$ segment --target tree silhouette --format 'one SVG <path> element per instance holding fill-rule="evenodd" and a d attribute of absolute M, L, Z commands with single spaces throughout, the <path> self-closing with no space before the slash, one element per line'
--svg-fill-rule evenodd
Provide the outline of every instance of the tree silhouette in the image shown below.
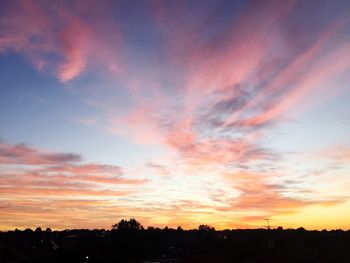
<path fill-rule="evenodd" d="M 183 231 L 183 228 L 180 226 L 178 226 L 177 229 L 177 231 Z"/>
<path fill-rule="evenodd" d="M 215 228 L 208 225 L 199 225 L 198 230 L 200 231 L 211 232 L 215 231 Z"/>
<path fill-rule="evenodd" d="M 35 230 L 35 233 L 41 233 L 42 231 L 41 227 L 37 227 Z"/>
<path fill-rule="evenodd" d="M 132 219 L 127 220 L 123 219 L 121 220 L 117 223 L 113 225 L 112 226 L 112 230 L 127 230 L 125 231 L 132 230 L 142 230 L 144 229 L 142 225 L 136 220 L 132 218 Z"/>

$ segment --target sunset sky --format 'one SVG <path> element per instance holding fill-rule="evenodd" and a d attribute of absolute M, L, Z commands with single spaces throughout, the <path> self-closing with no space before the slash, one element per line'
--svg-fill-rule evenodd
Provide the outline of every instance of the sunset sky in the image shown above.
<path fill-rule="evenodd" d="M 314 229 L 350 229 L 350 1 L 213 1 L 150 0 L 144 1 L 76 1 L 4 0 L 0 5 L 0 230 L 48 227 L 55 229 L 78 228 L 106 228 L 123 218 L 135 218 L 145 226 L 196 228 L 200 224 L 210 224 L 218 229 L 263 227 L 268 217 L 272 226 Z"/>

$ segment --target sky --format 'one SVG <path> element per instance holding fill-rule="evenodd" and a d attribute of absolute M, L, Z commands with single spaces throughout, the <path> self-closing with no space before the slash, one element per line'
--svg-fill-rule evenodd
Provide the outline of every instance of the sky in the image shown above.
<path fill-rule="evenodd" d="M 78 1 L 6 0 L 0 2 L 0 230 L 48 227 L 55 229 L 82 228 L 109 228 L 123 218 L 135 218 L 145 226 L 196 228 L 200 224 L 207 224 L 219 229 L 265 227 L 267 217 L 273 227 L 317 229 L 350 229 L 350 1 L 180 1 L 155 0 L 141 1 Z"/>

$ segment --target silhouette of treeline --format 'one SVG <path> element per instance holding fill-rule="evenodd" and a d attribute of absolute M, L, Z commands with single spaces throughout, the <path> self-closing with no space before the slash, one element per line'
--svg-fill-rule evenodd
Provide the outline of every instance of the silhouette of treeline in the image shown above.
<path fill-rule="evenodd" d="M 30 229 L 0 232 L 0 262 L 10 263 L 21 262 L 151 262 L 234 262 L 250 263 L 263 262 L 324 263 L 350 262 L 350 231 L 337 230 L 327 231 L 308 231 L 302 228 L 285 230 L 281 227 L 274 229 L 260 229 L 228 230 L 216 231 L 213 227 L 206 225 L 200 225 L 197 229 L 189 230 L 183 230 L 180 226 L 176 229 L 166 227 L 162 229 L 151 227 L 145 228 L 135 219 L 122 220 L 112 226 L 112 230 L 93 230 L 81 229 L 58 231 L 53 231 L 49 228 L 45 230 L 38 228 L 34 231 Z"/>

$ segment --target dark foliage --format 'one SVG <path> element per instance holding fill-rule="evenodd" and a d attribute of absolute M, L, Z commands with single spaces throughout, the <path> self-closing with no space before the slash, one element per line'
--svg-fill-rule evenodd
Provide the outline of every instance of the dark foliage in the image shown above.
<path fill-rule="evenodd" d="M 199 231 L 210 232 L 214 232 L 215 230 L 215 228 L 208 225 L 199 225 L 198 229 Z"/>
<path fill-rule="evenodd" d="M 6 232 L 0 232 L 0 262 L 8 263 L 13 262 L 108 262 L 194 262 L 243 262 L 247 263 L 260 262 L 296 262 L 301 263 L 306 262 L 325 263 L 350 262 L 350 231 L 309 231 L 302 229 L 295 230 L 291 229 L 284 230 L 281 228 L 268 230 L 264 229 L 246 230 L 232 230 L 216 231 L 212 228 L 204 225 L 195 230 L 189 230 L 166 228 L 162 229 L 150 227 L 146 230 L 135 220 L 124 220 L 114 225 L 112 231 L 98 230 L 33 231 L 29 229 L 22 231 L 17 230 Z"/>
<path fill-rule="evenodd" d="M 137 221 L 135 219 L 125 220 L 123 219 L 117 223 L 113 225 L 112 226 L 112 230 L 127 231 L 134 231 L 143 230 L 143 226 Z"/>

